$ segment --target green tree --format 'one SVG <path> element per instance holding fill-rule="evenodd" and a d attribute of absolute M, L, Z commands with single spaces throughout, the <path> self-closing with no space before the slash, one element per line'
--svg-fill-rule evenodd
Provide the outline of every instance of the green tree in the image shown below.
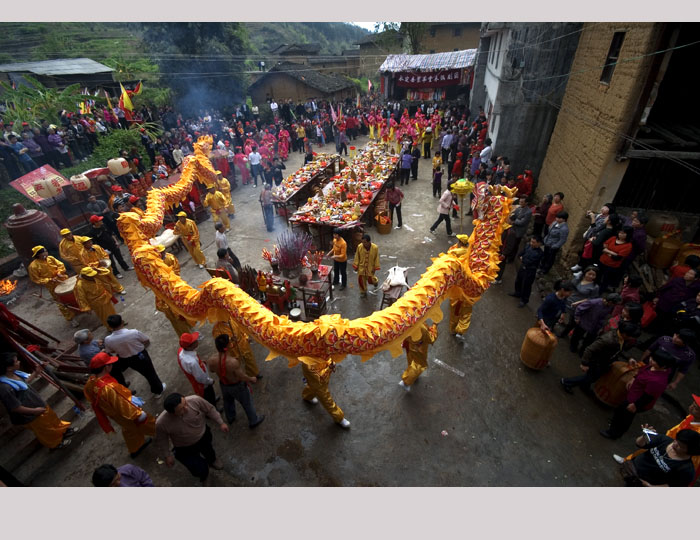
<path fill-rule="evenodd" d="M 54 123 L 59 122 L 61 110 L 76 111 L 79 103 L 87 97 L 80 93 L 82 87 L 78 84 L 71 85 L 62 90 L 48 88 L 32 77 L 24 74 L 24 78 L 30 86 L 20 85 L 15 89 L 6 83 L 0 82 L 4 92 L 2 98 L 7 109 L 3 116 L 5 122 L 27 122 L 33 125 L 38 125 L 43 118 Z M 90 96 L 89 98 L 101 104 L 105 99 L 98 96 Z"/>
<path fill-rule="evenodd" d="M 422 22 L 380 22 L 375 25 L 375 30 L 388 33 L 388 37 L 397 33 L 403 37 L 404 41 L 404 47 L 406 51 L 411 54 L 420 54 L 423 40 L 429 24 Z"/>
<path fill-rule="evenodd" d="M 245 27 L 240 23 L 217 23 L 179 22 L 177 23 L 143 23 L 143 37 L 149 47 L 153 59 L 159 67 L 162 82 L 172 89 L 174 98 L 179 108 L 187 113 L 210 109 L 220 108 L 244 100 L 247 81 L 244 72 L 244 63 L 249 46 Z"/>

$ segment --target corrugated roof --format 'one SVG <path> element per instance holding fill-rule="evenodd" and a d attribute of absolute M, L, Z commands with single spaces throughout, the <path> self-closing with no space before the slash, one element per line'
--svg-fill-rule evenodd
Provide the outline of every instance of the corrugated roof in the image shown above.
<path fill-rule="evenodd" d="M 0 72 L 27 72 L 39 75 L 46 75 L 50 76 L 61 75 L 86 74 L 103 73 L 115 71 L 113 69 L 100 63 L 88 58 L 75 58 L 73 59 L 62 59 L 33 62 L 2 64 L 0 66 Z"/>
<path fill-rule="evenodd" d="M 427 71 L 434 71 L 444 69 L 459 69 L 474 66 L 476 58 L 477 49 L 466 49 L 466 50 L 428 54 L 415 55 L 401 54 L 389 55 L 379 69 L 380 72 Z"/>

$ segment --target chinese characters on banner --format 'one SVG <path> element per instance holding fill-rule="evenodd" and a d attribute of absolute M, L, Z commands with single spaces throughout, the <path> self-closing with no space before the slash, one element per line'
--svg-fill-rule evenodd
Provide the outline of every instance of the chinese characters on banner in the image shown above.
<path fill-rule="evenodd" d="M 66 186 L 70 186 L 70 182 L 51 166 L 45 165 L 11 182 L 10 185 L 15 189 L 36 203 L 42 203 L 49 205 L 54 203 L 52 199 L 45 198 L 38 194 L 34 186 L 34 183 L 46 180 L 52 183 L 60 190 Z M 65 194 L 61 190 L 55 199 L 60 200 L 65 199 Z"/>
<path fill-rule="evenodd" d="M 408 72 L 400 72 L 394 75 L 397 87 L 422 88 L 432 88 L 456 85 L 460 84 L 461 78 L 461 69 L 448 70 L 416 73 Z"/>

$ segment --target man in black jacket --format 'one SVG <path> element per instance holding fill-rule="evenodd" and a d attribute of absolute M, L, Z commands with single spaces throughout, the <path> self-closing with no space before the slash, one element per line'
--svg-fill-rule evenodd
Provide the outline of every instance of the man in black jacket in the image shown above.
<path fill-rule="evenodd" d="M 566 392 L 572 394 L 574 386 L 582 386 L 584 390 L 589 390 L 591 385 L 609 370 L 612 363 L 620 357 L 622 351 L 634 344 L 634 340 L 640 333 L 640 329 L 637 324 L 627 321 L 621 321 L 618 328 L 605 333 L 585 349 L 580 367 L 584 374 L 576 377 L 562 378 L 559 383 Z"/>
<path fill-rule="evenodd" d="M 115 262 L 118 261 L 122 269 L 126 271 L 133 270 L 124 259 L 116 242 L 110 231 L 108 231 L 104 225 L 102 216 L 93 215 L 90 218 L 91 227 L 90 236 L 97 245 L 108 251 L 114 273 L 117 278 L 124 277 L 119 273 Z"/>
<path fill-rule="evenodd" d="M 542 238 L 538 236 L 533 236 L 520 254 L 519 257 L 521 264 L 516 276 L 515 285 L 515 291 L 507 294 L 515 297 L 520 298 L 520 307 L 524 306 L 528 303 L 538 267 L 544 255 L 542 248 Z"/>

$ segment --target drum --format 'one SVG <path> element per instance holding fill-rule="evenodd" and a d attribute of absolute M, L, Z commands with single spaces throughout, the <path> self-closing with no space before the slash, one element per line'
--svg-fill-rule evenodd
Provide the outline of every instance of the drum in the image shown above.
<path fill-rule="evenodd" d="M 110 268 L 111 266 L 111 262 L 109 258 L 101 260 L 100 261 L 100 265 L 105 268 Z"/>
<path fill-rule="evenodd" d="M 300 321 L 301 317 L 301 309 L 299 308 L 294 308 L 290 310 L 289 314 L 290 316 L 290 320 L 295 321 L 295 322 Z"/>
<path fill-rule="evenodd" d="M 635 377 L 640 367 L 631 367 L 626 361 L 615 361 L 611 366 L 608 372 L 598 379 L 593 386 L 593 390 L 597 398 L 602 402 L 610 406 L 615 407 L 619 406 L 625 401 L 627 394 L 626 384 Z"/>
<path fill-rule="evenodd" d="M 538 326 L 528 329 L 521 348 L 520 355 L 521 361 L 527 366 L 533 369 L 539 370 L 546 367 L 557 344 L 557 338 L 550 332 L 545 333 Z"/>
<path fill-rule="evenodd" d="M 76 308 L 80 308 L 75 296 L 74 291 L 77 280 L 77 276 L 73 276 L 58 284 L 54 290 L 57 300 L 62 303 Z"/>

